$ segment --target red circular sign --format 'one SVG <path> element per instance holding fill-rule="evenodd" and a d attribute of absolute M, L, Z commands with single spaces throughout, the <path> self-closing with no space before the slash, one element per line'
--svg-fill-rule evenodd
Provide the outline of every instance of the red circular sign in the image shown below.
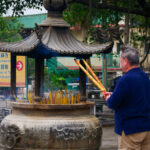
<path fill-rule="evenodd" d="M 18 61 L 16 64 L 16 67 L 18 71 L 21 71 L 23 69 L 23 65 L 22 61 Z"/>

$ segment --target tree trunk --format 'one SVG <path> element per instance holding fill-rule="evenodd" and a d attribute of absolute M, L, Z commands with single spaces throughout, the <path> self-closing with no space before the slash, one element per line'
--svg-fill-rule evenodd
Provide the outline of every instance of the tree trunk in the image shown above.
<path fill-rule="evenodd" d="M 131 14 L 127 13 L 125 15 L 125 36 L 124 43 L 127 44 L 129 43 L 129 25 L 130 15 Z"/>

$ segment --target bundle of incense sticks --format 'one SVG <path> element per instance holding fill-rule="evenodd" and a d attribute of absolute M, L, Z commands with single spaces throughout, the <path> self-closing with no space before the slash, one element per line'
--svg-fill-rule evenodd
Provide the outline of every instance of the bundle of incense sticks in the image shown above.
<path fill-rule="evenodd" d="M 82 60 L 83 62 L 89 71 L 89 73 L 76 59 L 74 60 L 78 66 L 82 69 L 87 76 L 88 78 L 89 76 L 89 80 L 90 78 L 92 82 L 105 94 L 106 93 L 106 89 L 105 88 L 101 82 L 95 74 L 91 68 L 83 58 Z"/>
<path fill-rule="evenodd" d="M 52 91 L 54 92 L 49 91 L 49 98 L 45 98 L 45 97 L 41 99 L 40 105 L 41 104 L 75 104 L 80 103 L 80 96 L 79 92 L 78 94 L 74 94 L 71 90 L 67 95 L 67 88 L 65 88 L 65 92 L 64 94 L 62 90 Z M 30 104 L 33 103 L 34 103 L 34 101 L 32 97 L 32 93 L 31 90 L 28 94 L 28 100 Z M 16 98 L 16 101 L 21 102 L 17 100 L 17 96 Z"/>
<path fill-rule="evenodd" d="M 70 91 L 67 95 L 67 90 L 65 87 L 65 92 L 64 94 L 62 90 L 54 91 L 56 92 L 52 91 L 54 92 L 49 92 L 49 101 L 50 103 L 48 104 L 75 104 L 80 103 L 80 94 L 79 93 L 75 95 L 75 93 L 74 95 L 72 91 Z"/>
<path fill-rule="evenodd" d="M 18 99 L 16 95 L 14 95 L 14 97 L 16 100 L 16 102 L 22 103 L 26 102 L 24 100 L 24 94 L 23 97 L 20 99 L 19 97 Z"/>

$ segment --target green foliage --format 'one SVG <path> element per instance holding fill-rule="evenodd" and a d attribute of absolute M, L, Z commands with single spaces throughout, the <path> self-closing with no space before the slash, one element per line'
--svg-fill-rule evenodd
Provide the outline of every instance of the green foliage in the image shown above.
<path fill-rule="evenodd" d="M 9 42 L 13 42 L 21 40 L 23 38 L 19 35 L 19 31 L 22 29 L 23 25 L 18 22 L 17 19 L 18 18 L 13 17 L 9 17 L 3 18 L 5 17 L 0 17 L 0 41 Z"/>
<path fill-rule="evenodd" d="M 80 4 L 75 3 L 75 4 L 68 6 L 66 10 L 64 11 L 63 16 L 66 21 L 72 26 L 73 26 L 77 23 L 81 24 L 79 25 L 88 26 L 89 24 L 89 10 L 87 6 Z"/>
<path fill-rule="evenodd" d="M 111 25 L 116 23 L 116 12 L 111 10 L 95 10 L 95 13 L 93 17 L 93 25 L 102 25 L 102 28 L 106 28 Z M 118 20 L 119 22 L 122 18 L 123 14 L 122 13 L 118 13 Z"/>
<path fill-rule="evenodd" d="M 35 59 L 31 58 L 28 57 L 28 76 L 34 78 L 35 76 Z"/>
<path fill-rule="evenodd" d="M 142 17 L 144 16 L 134 15 L 130 15 L 131 21 L 132 28 L 133 27 L 140 27 L 141 28 L 146 27 L 150 27 L 150 18 Z"/>
<path fill-rule="evenodd" d="M 143 47 L 145 46 L 145 42 L 150 38 L 150 29 L 149 31 L 150 23 L 150 18 L 146 18 L 142 16 L 132 15 L 131 16 L 131 25 L 130 40 L 130 44 L 131 42 L 134 46 L 135 47 L 139 48 L 138 47 L 138 46 Z"/>
<path fill-rule="evenodd" d="M 60 89 L 64 89 L 65 87 L 65 78 L 62 76 L 58 76 L 60 75 L 53 73 L 55 72 L 52 73 L 51 71 L 50 76 L 50 87 L 49 85 L 50 89 L 56 90 L 57 88 L 57 90 Z"/>
<path fill-rule="evenodd" d="M 131 8 L 136 8 L 139 4 L 137 0 L 123 0 L 125 1 L 121 0 L 118 0 L 118 4 L 117 2 L 118 6 L 125 8 L 128 8 L 133 9 Z"/>
<path fill-rule="evenodd" d="M 68 8 L 64 11 L 63 16 L 66 21 L 72 26 L 73 26 L 77 23 L 81 25 L 82 26 L 90 27 L 89 26 L 91 25 L 90 20 L 89 7 L 85 5 L 81 4 L 80 4 L 75 3 L 71 5 L 67 7 Z M 107 26 L 111 24 L 114 24 L 116 19 L 115 12 L 116 11 L 108 10 L 101 10 L 94 8 L 92 8 L 92 25 L 99 25 L 97 24 L 103 25 L 103 27 L 107 25 Z M 121 20 L 122 14 L 123 13 L 119 13 L 118 17 L 119 19 L 120 20 Z"/>
<path fill-rule="evenodd" d="M 50 88 L 48 89 L 57 90 L 64 89 L 66 85 L 66 78 L 75 78 L 79 77 L 79 73 L 78 70 L 73 71 L 71 70 L 69 71 L 65 70 L 67 71 L 62 70 L 56 71 L 58 72 L 54 71 L 51 71 L 47 74 L 49 74 L 49 79 L 50 83 L 49 81 L 49 86 L 46 86 Z"/>

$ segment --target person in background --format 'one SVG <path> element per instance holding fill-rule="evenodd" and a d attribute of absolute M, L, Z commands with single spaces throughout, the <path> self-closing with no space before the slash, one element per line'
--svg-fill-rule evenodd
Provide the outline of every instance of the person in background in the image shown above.
<path fill-rule="evenodd" d="M 119 135 L 118 142 L 118 150 L 150 150 L 150 81 L 148 75 L 139 68 L 139 55 L 138 50 L 132 47 L 128 46 L 124 46 L 122 47 L 121 58 L 121 67 L 124 74 L 118 81 L 114 90 L 113 93 L 109 92 L 108 92 L 103 96 L 105 97 L 107 106 L 115 111 L 115 132 Z"/>
<path fill-rule="evenodd" d="M 109 90 L 110 91 L 112 92 L 114 89 L 118 81 L 121 77 L 122 76 L 119 76 L 117 77 L 112 80 L 112 84 Z"/>

